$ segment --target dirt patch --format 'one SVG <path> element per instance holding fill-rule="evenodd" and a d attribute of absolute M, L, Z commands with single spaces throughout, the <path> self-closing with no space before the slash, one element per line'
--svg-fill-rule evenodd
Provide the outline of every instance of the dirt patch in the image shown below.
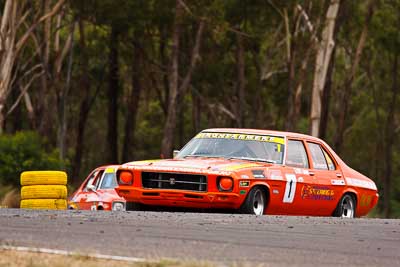
<path fill-rule="evenodd" d="M 0 267 L 73 267 L 78 267 L 82 266 L 89 267 L 105 266 L 112 267 L 212 267 L 217 266 L 210 263 L 202 262 L 187 262 L 183 261 L 179 262 L 174 261 L 162 260 L 158 262 L 135 263 L 122 261 L 112 260 L 95 259 L 90 257 L 77 255 L 75 256 L 68 256 L 27 252 L 6 251 L 0 251 Z"/>

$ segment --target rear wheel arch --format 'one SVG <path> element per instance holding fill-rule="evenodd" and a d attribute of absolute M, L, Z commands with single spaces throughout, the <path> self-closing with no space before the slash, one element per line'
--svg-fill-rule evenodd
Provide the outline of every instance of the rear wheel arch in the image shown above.
<path fill-rule="evenodd" d="M 351 218 L 356 218 L 357 216 L 357 204 L 358 202 L 357 193 L 353 191 L 344 191 L 337 203 L 336 207 L 332 214 L 333 217 L 343 217 L 343 213 L 342 205 L 344 201 L 348 203 L 349 202 L 353 202 L 354 207 L 353 208 L 353 217 Z M 350 199 L 351 197 L 352 201 Z M 344 216 L 344 217 L 348 217 L 346 216 Z M 348 200 L 343 200 L 346 199 Z"/>
<path fill-rule="evenodd" d="M 349 189 L 343 192 L 341 196 L 342 197 L 346 194 L 348 194 L 352 196 L 355 201 L 356 209 L 357 211 L 358 199 L 358 194 L 354 189 L 350 188 Z"/>

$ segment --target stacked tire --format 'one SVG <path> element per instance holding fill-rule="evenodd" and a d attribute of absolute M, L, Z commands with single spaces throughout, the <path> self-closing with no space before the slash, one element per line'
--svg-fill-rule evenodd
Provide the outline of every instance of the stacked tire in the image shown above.
<path fill-rule="evenodd" d="M 20 179 L 21 186 L 21 199 L 20 208 L 29 209 L 44 209 L 63 210 L 67 208 L 67 173 L 60 171 L 28 171 L 21 173 Z"/>

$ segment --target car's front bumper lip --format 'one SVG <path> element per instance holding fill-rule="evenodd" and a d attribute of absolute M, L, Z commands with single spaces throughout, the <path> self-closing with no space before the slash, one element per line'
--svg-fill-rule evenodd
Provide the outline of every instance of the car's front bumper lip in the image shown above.
<path fill-rule="evenodd" d="M 231 208 L 235 209 L 239 208 L 242 201 L 242 196 L 236 193 L 232 192 L 193 192 L 189 191 L 167 190 L 135 188 L 131 189 L 124 189 L 119 191 L 120 195 L 129 201 L 136 202 L 148 205 L 170 206 L 174 206 L 196 208 Z"/>

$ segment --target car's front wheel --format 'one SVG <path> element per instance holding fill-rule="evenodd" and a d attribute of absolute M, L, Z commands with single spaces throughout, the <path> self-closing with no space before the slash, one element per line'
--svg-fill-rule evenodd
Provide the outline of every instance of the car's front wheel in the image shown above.
<path fill-rule="evenodd" d="M 266 209 L 267 200 L 266 195 L 264 191 L 261 187 L 255 187 L 251 189 L 246 198 L 240 209 L 240 212 L 247 214 L 262 215 L 264 214 L 264 210 Z"/>
<path fill-rule="evenodd" d="M 339 202 L 337 207 L 333 215 L 336 217 L 347 218 L 355 218 L 356 201 L 352 195 L 350 194 L 346 194 L 344 195 L 343 195 Z"/>

